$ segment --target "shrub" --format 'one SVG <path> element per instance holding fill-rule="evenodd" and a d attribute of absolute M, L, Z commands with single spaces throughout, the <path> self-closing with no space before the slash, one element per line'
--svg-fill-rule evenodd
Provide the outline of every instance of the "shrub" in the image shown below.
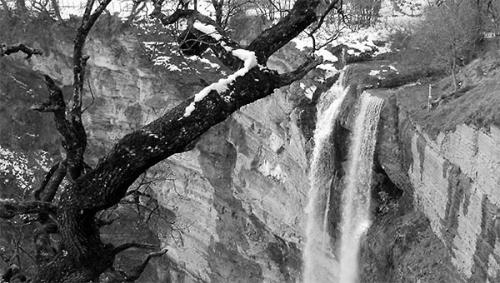
<path fill-rule="evenodd" d="M 430 5 L 424 12 L 424 19 L 416 28 L 410 41 L 410 45 L 411 58 L 429 66 L 435 68 L 447 69 L 453 78 L 455 88 L 458 88 L 458 83 L 455 76 L 458 66 L 463 65 L 469 61 L 474 53 L 477 43 L 481 37 L 481 15 L 479 7 L 476 1 L 468 0 L 446 0 L 442 1 L 438 1 L 439 5 Z"/>

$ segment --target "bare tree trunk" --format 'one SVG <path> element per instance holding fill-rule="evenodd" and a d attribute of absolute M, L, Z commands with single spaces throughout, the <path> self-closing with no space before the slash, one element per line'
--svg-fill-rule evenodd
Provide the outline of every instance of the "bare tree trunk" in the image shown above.
<path fill-rule="evenodd" d="M 52 8 L 54 12 L 56 19 L 62 22 L 63 20 L 61 14 L 60 7 L 58 1 L 59 0 L 51 0 Z"/>
<path fill-rule="evenodd" d="M 0 201 L 0 218 L 10 219 L 16 215 L 29 214 L 49 215 L 55 229 L 45 233 L 59 234 L 62 248 L 55 252 L 55 257 L 38 262 L 38 271 L 32 282 L 37 283 L 72 283 L 95 282 L 103 272 L 112 268 L 116 254 L 124 250 L 123 245 L 116 247 L 102 242 L 96 217 L 97 213 L 117 205 L 127 194 L 128 189 L 146 170 L 176 153 L 190 150 L 199 137 L 213 126 L 223 121 L 243 106 L 270 95 L 277 89 L 301 78 L 322 62 L 316 60 L 306 62 L 293 72 L 282 74 L 264 67 L 269 57 L 317 20 L 319 0 L 297 0 L 291 11 L 276 24 L 262 33 L 244 51 L 256 57 L 260 66 L 247 67 L 233 52 L 238 46 L 234 43 L 235 48 L 228 52 L 226 43 L 232 43 L 228 38 L 216 39 L 204 34 L 210 42 L 215 55 L 229 68 L 235 70 L 245 70 L 244 74 L 231 81 L 224 90 L 207 88 L 205 97 L 187 99 L 154 121 L 120 139 L 109 153 L 99 161 L 95 168 L 86 169 L 83 157 L 87 143 L 87 137 L 81 120 L 86 61 L 89 57 L 82 54 L 86 39 L 92 27 L 111 0 L 101 0 L 97 9 L 93 10 L 94 0 L 88 0 L 74 43 L 73 64 L 74 80 L 73 95 L 67 108 L 62 91 L 49 76 L 45 77 L 49 93 L 48 101 L 32 109 L 40 111 L 53 113 L 56 127 L 63 139 L 63 146 L 66 152 L 65 160 L 53 166 L 35 196 L 36 201 L 19 202 L 15 200 Z M 172 24 L 181 17 L 198 16 L 197 20 L 204 20 L 197 11 L 184 11 L 172 14 L 172 20 L 162 14 L 160 10 L 153 16 L 161 18 L 163 24 Z M 20 51 L 32 55 L 40 51 L 20 45 L 2 52 L 1 56 Z M 52 203 L 55 193 L 62 187 L 57 203 Z M 136 273 L 127 278 L 136 278 Z M 241 69 L 242 65 L 249 69 Z"/>

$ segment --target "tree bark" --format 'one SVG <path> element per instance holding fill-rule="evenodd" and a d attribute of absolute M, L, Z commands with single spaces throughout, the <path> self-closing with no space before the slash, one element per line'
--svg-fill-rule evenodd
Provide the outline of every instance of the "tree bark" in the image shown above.
<path fill-rule="evenodd" d="M 60 165 L 49 172 L 45 186 L 38 194 L 41 200 L 52 200 L 55 192 L 50 182 L 62 182 L 60 167 L 64 167 L 67 173 L 68 183 L 61 192 L 55 212 L 49 211 L 56 216 L 54 222 L 61 237 L 61 247 L 54 259 L 41 265 L 33 282 L 95 282 L 101 273 L 112 268 L 117 249 L 113 246 L 102 242 L 96 217 L 96 213 L 116 205 L 125 197 L 128 189 L 137 178 L 152 166 L 176 153 L 186 151 L 199 137 L 213 126 L 221 122 L 243 106 L 270 95 L 277 89 L 303 77 L 309 71 L 321 62 L 316 61 L 308 62 L 293 72 L 281 75 L 274 71 L 264 67 L 268 58 L 316 20 L 319 0 L 297 0 L 291 12 L 274 26 L 265 31 L 252 42 L 246 50 L 254 52 L 260 64 L 228 84 L 225 91 L 210 91 L 207 96 L 195 103 L 195 109 L 186 116 L 186 108 L 192 104 L 193 98 L 184 101 L 161 117 L 138 130 L 123 137 L 103 159 L 94 168 L 84 172 L 83 154 L 86 147 L 86 135 L 81 120 L 81 106 L 86 59 L 82 50 L 89 31 L 110 0 L 104 0 L 94 13 L 90 13 L 95 0 L 89 0 L 75 40 L 74 55 L 74 81 L 73 96 L 67 110 L 60 90 L 50 78 L 46 77 L 47 85 L 50 91 L 49 101 L 33 109 L 41 111 L 53 112 L 57 128 L 63 137 L 67 158 Z M 233 69 L 243 65 L 223 47 L 217 55 Z M 32 213 L 49 213 L 38 208 L 28 211 Z M 8 208 L 6 217 L 18 212 Z M 220 47 L 225 45 L 219 42 Z"/>

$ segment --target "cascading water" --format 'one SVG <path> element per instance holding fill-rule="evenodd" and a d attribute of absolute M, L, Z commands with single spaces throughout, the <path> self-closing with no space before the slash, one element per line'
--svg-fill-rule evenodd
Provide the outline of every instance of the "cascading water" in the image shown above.
<path fill-rule="evenodd" d="M 330 190 L 331 182 L 334 176 L 334 171 L 331 165 L 332 160 L 331 155 L 333 145 L 330 140 L 336 119 L 340 111 L 340 108 L 348 90 L 343 88 L 342 83 L 342 75 L 336 84 L 327 92 L 322 96 L 319 103 L 316 127 L 314 135 L 315 146 L 313 150 L 309 176 L 310 182 L 310 188 L 308 196 L 308 203 L 306 209 L 307 216 L 306 229 L 306 241 L 303 255 L 304 269 L 303 283 L 328 283 L 336 280 L 338 269 L 338 265 L 331 247 L 329 234 L 326 227 L 329 203 Z"/>
<path fill-rule="evenodd" d="M 342 201 L 342 217 L 339 262 L 339 282 L 344 283 L 353 283 L 358 281 L 358 258 L 360 241 L 362 236 L 370 226 L 370 190 L 372 178 L 372 169 L 374 152 L 376 141 L 377 128 L 380 116 L 380 112 L 384 101 L 365 92 L 361 95 L 360 102 L 360 108 L 355 121 L 353 134 L 350 146 L 349 157 L 349 162 L 345 182 L 346 186 L 343 192 Z"/>

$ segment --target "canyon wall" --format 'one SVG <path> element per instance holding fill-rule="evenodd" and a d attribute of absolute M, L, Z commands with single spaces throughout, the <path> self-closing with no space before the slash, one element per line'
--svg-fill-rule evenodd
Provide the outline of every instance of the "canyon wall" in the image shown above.
<path fill-rule="evenodd" d="M 103 231 L 103 237 L 115 243 L 137 239 L 168 248 L 167 257 L 154 262 L 139 282 L 297 282 L 301 272 L 301 247 L 303 239 L 303 209 L 306 203 L 308 161 L 307 156 L 309 138 L 304 136 L 302 127 L 311 128 L 304 119 L 304 109 L 315 105 L 303 95 L 305 85 L 296 84 L 244 108 L 203 135 L 191 151 L 173 156 L 148 171 L 147 178 L 152 179 L 155 197 L 167 219 L 160 225 L 143 225 L 125 208 L 118 209 L 121 219 Z M 86 112 L 83 116 L 89 139 L 88 161 L 94 165 L 120 137 L 159 116 L 203 87 L 198 77 L 212 82 L 222 75 L 219 68 L 198 67 L 199 72 L 155 66 L 141 55 L 141 47 L 132 34 L 116 34 L 111 39 L 94 36 L 87 42 L 86 51 L 90 56 L 88 63 Z M 43 46 L 45 56 L 37 56 L 26 62 L 22 57 L 7 58 L 6 65 L 20 65 L 22 70 L 7 80 L 16 85 L 26 84 L 30 90 L 33 83 L 24 79 L 27 73 L 37 76 L 36 72 L 48 74 L 60 82 L 66 95 L 71 93 L 71 43 L 63 40 L 56 45 Z M 123 266 L 139 261 L 143 255 L 139 252 L 131 252 L 117 262 Z M 283 64 L 285 58 L 275 58 L 270 62 L 280 62 L 274 66 L 284 73 L 297 65 Z M 44 99 L 43 82 L 37 81 L 36 96 L 30 102 L 40 101 Z M 50 117 L 37 117 L 47 131 L 57 137 L 51 126 Z M 58 153 L 57 138 L 51 138 L 46 151 Z M 29 149 L 18 149 L 5 142 L 2 146 L 14 151 L 33 150 L 39 145 L 34 142 Z M 5 100 L 6 105 L 14 104 L 17 98 L 13 95 Z M 22 129 L 23 123 L 8 126 Z M 29 115 L 28 104 L 22 115 Z M 19 87 L 20 92 L 28 92 L 24 87 Z M 34 47 L 40 47 L 41 43 L 34 42 Z M 18 139 L 25 139 L 20 133 Z"/>
<path fill-rule="evenodd" d="M 440 133 L 436 140 L 431 139 L 416 126 L 411 139 L 411 148 L 413 160 L 409 170 L 409 177 L 415 189 L 414 194 L 414 203 L 417 209 L 423 211 L 430 221 L 432 229 L 451 251 L 453 263 L 461 273 L 472 282 L 495 282 L 500 280 L 499 272 L 500 266 L 500 223 L 498 218 L 500 194 L 499 188 L 500 182 L 500 129 L 491 125 L 489 133 L 482 129 L 476 129 L 466 125 L 459 125 L 454 132 Z"/>
<path fill-rule="evenodd" d="M 413 211 L 421 213 L 427 218 L 434 237 L 438 238 L 446 248 L 445 257 L 440 259 L 431 255 L 436 262 L 451 261 L 448 267 L 460 276 L 454 280 L 473 282 L 496 282 L 500 280 L 500 231 L 499 206 L 500 190 L 500 129 L 493 124 L 487 129 L 459 123 L 454 130 L 440 132 L 436 135 L 432 135 L 421 126 L 390 91 L 378 91 L 387 97 L 379 140 L 378 160 L 381 167 L 389 177 L 407 196 L 406 205 L 413 206 Z"/>
<path fill-rule="evenodd" d="M 153 263 L 139 282 L 297 282 L 301 276 L 301 249 L 303 244 L 304 210 L 308 188 L 309 153 L 314 126 L 315 100 L 326 87 L 313 80 L 315 73 L 306 79 L 242 109 L 201 137 L 189 152 L 175 155 L 154 167 L 148 173 L 164 222 L 145 224 L 124 207 L 119 221 L 104 231 L 103 237 L 117 243 L 136 239 L 169 248 L 167 256 Z M 498 210 L 500 203 L 500 130 L 497 126 L 477 127 L 461 123 L 454 129 L 431 134 L 415 117 L 393 90 L 368 90 L 385 99 L 376 152 L 373 223 L 365 239 L 361 254 L 361 278 L 363 282 L 496 282 L 500 280 L 500 222 Z M 85 118 L 89 139 L 88 161 L 94 165 L 120 137 L 157 117 L 210 82 L 217 80 L 226 69 L 197 61 L 195 68 L 156 66 L 143 56 L 141 46 L 132 33 L 116 33 L 111 38 L 93 37 L 88 41 L 89 65 Z M 55 38 L 53 42 L 37 43 L 46 53 L 26 61 L 21 57 L 3 58 L 0 64 L 8 74 L 0 80 L 1 121 L 0 158 L 2 197 L 11 193 L 11 184 L 16 183 L 20 191 L 30 190 L 27 180 L 40 180 L 40 173 L 25 169 L 47 170 L 51 155 L 59 152 L 58 140 L 48 115 L 32 114 L 28 104 L 42 101 L 46 94 L 38 72 L 49 74 L 63 84 L 66 96 L 72 82 L 70 41 Z M 359 71 L 351 70 L 344 80 L 352 86 L 335 139 L 346 148 L 356 100 L 365 87 Z M 269 62 L 281 72 L 291 70 L 299 64 L 290 50 L 284 50 Z M 119 260 L 119 264 L 127 265 L 139 261 L 143 254 L 132 251 Z M 338 209 L 331 209 L 330 222 L 338 220 Z M 307 92 L 314 92 L 311 99 L 304 97 Z M 330 223 L 333 231 L 338 223 Z M 175 60 L 172 54 L 166 61 Z"/>

